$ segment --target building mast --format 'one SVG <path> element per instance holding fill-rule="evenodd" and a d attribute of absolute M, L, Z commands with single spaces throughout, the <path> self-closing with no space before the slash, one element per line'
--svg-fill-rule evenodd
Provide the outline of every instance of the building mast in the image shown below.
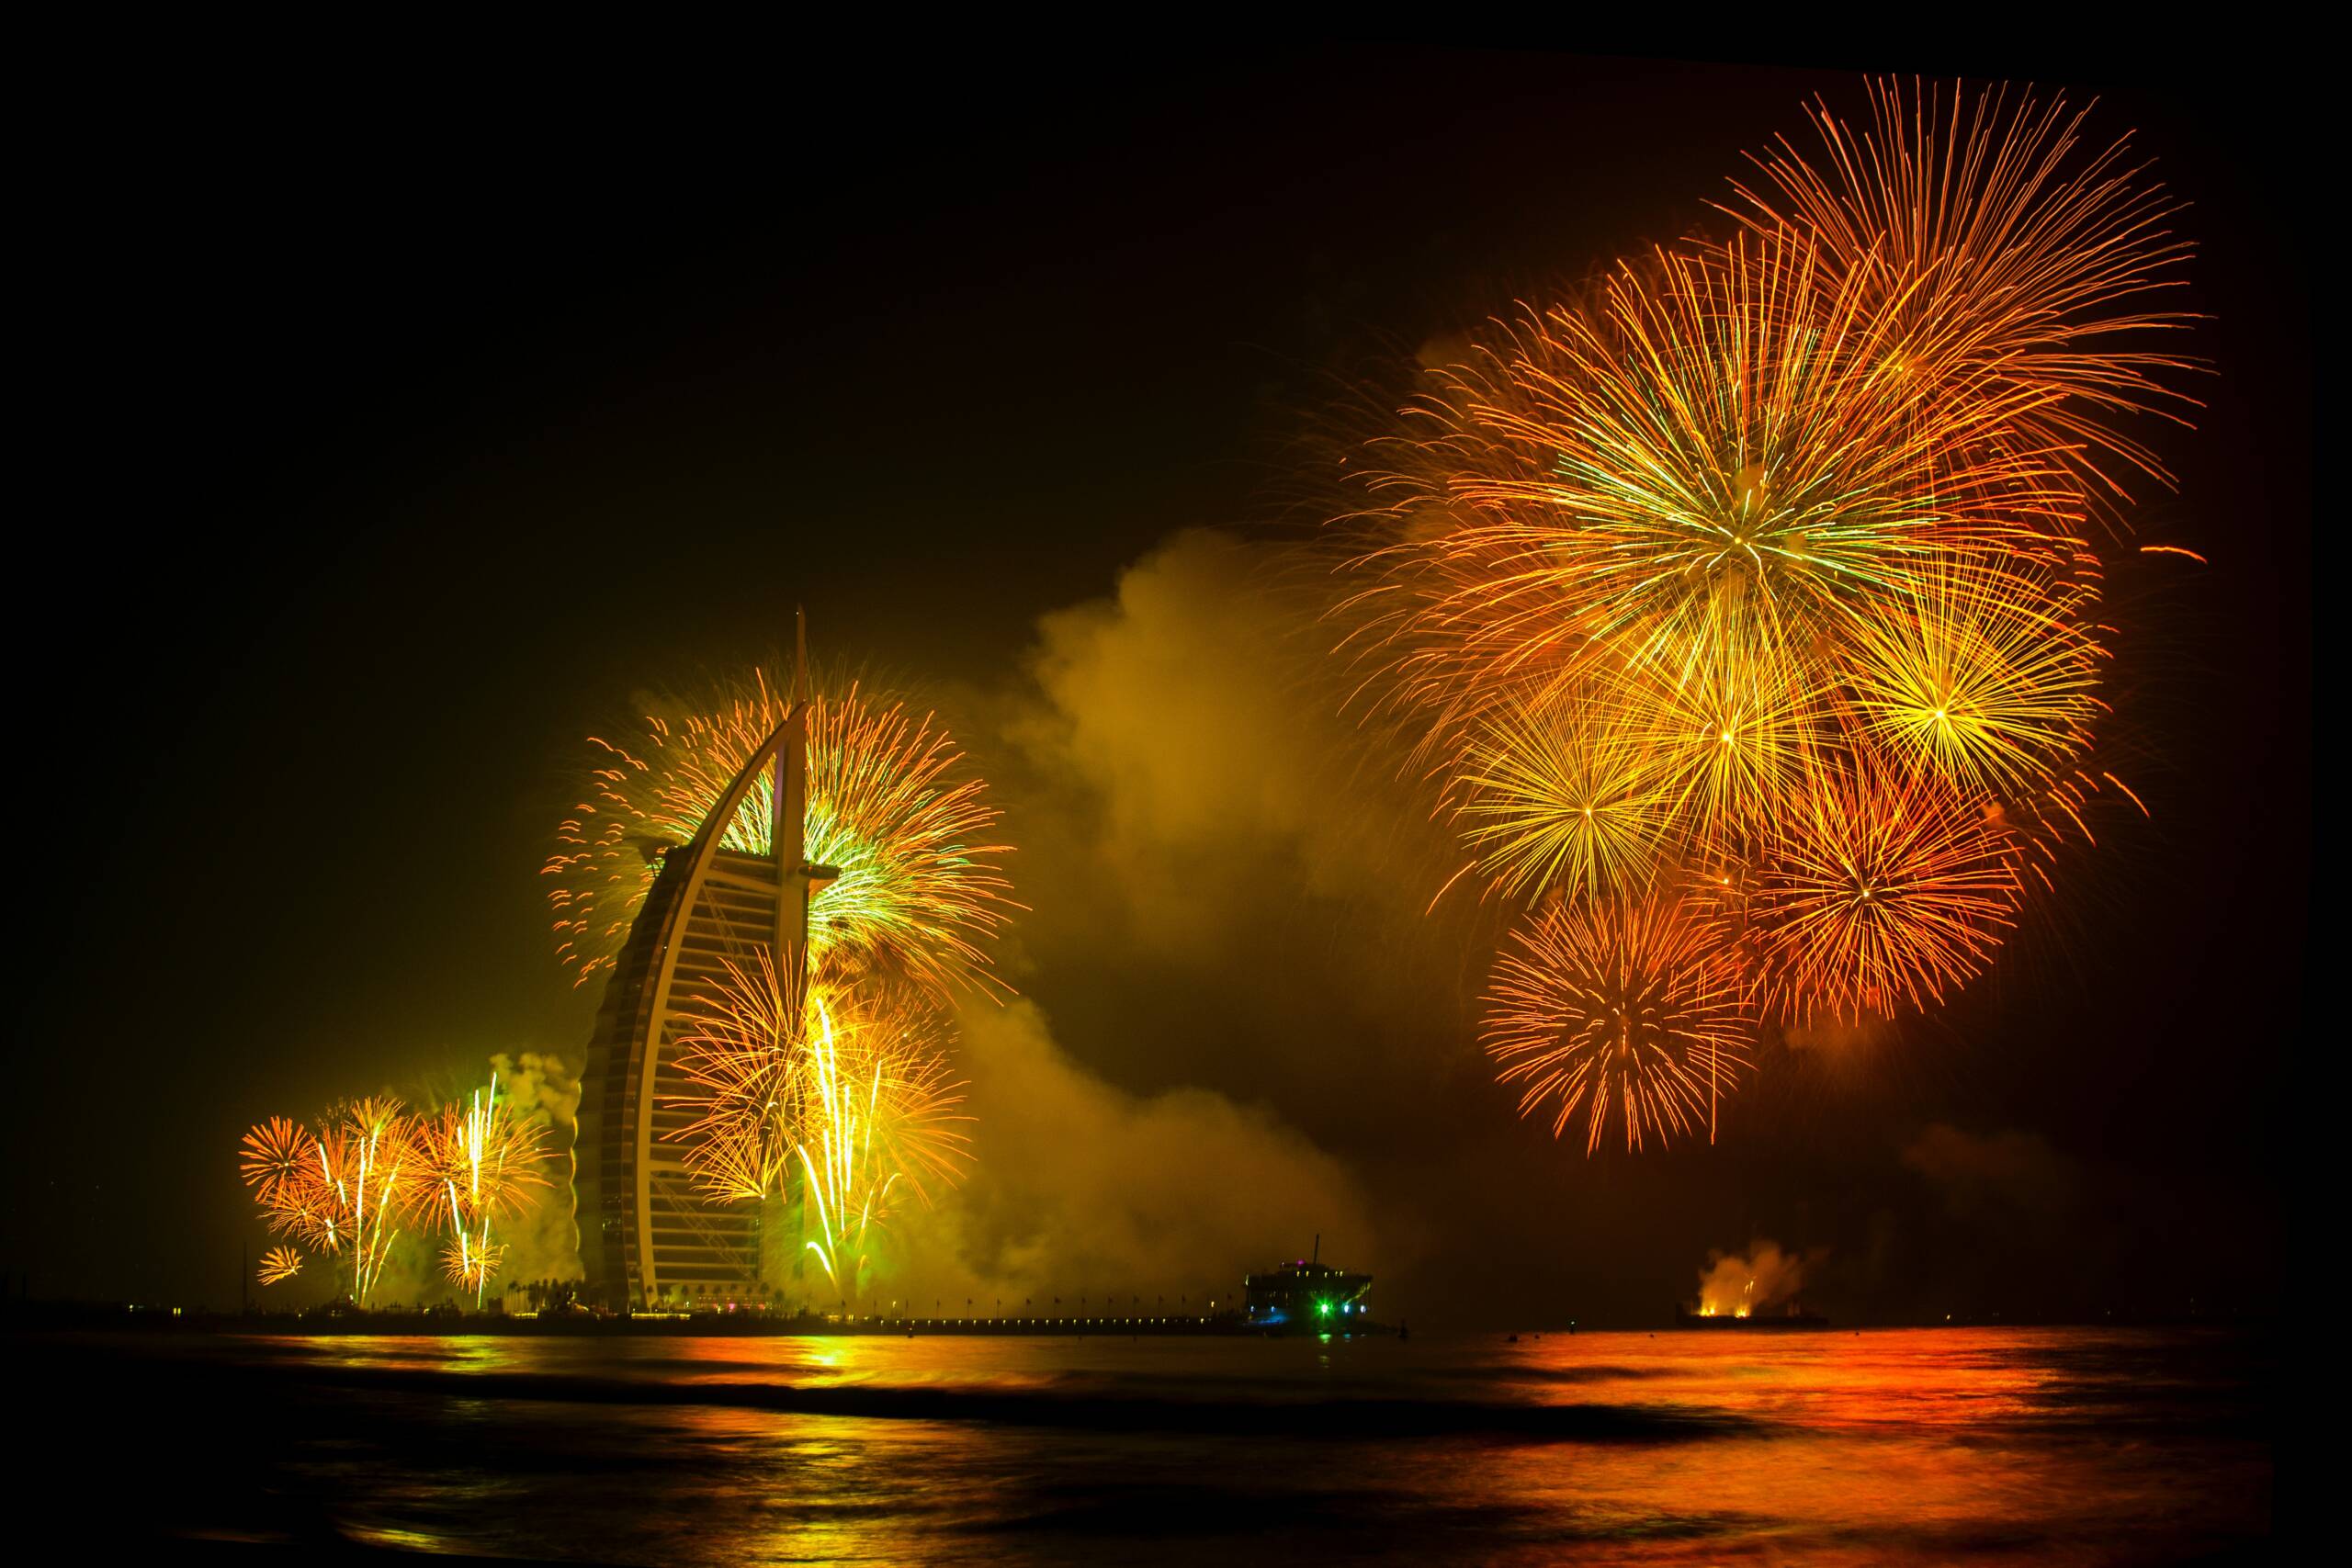
<path fill-rule="evenodd" d="M 815 886 L 839 875 L 836 868 L 811 863 L 807 857 L 807 758 L 809 698 L 805 610 L 796 606 L 796 647 L 789 710 L 774 772 L 771 851 L 776 869 L 778 888 L 774 915 L 772 952 L 793 1019 L 805 1014 L 808 977 L 809 911 Z"/>

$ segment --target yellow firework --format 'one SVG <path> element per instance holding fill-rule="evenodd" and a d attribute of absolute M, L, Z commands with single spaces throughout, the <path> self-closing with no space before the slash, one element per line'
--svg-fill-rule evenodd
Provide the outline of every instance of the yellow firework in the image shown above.
<path fill-rule="evenodd" d="M 1660 765 L 1645 727 L 1595 705 L 1561 702 L 1497 713 L 1476 725 L 1460 760 L 1454 815 L 1483 869 L 1498 886 L 1516 895 L 1555 886 L 1579 894 L 1623 887 L 1645 881 L 1669 821 Z"/>
<path fill-rule="evenodd" d="M 2085 626 L 2090 592 L 2052 590 L 2025 599 L 2003 591 L 2015 581 L 1993 584 L 1963 572 L 1938 575 L 1911 607 L 1856 624 L 1850 639 L 1851 704 L 1873 740 L 1957 786 L 2010 799 L 2045 787 L 2064 762 L 2091 744 L 2091 726 L 2106 708 L 2096 694 L 2103 652 Z"/>
<path fill-rule="evenodd" d="M 263 1253 L 257 1273 L 258 1283 L 266 1287 L 297 1277 L 300 1272 L 304 1260 L 299 1250 L 287 1245 L 269 1247 Z"/>
<path fill-rule="evenodd" d="M 994 839 L 999 814 L 936 719 L 851 686 L 813 700 L 808 738 L 808 857 L 840 873 L 817 889 L 811 903 L 811 953 L 818 975 L 835 977 L 878 968 L 942 987 L 976 978 L 989 963 L 985 948 L 1012 906 L 1000 863 L 1010 848 Z M 560 829 L 560 848 L 546 863 L 561 956 L 587 976 L 610 964 L 669 849 L 687 842 L 746 760 L 788 715 L 789 703 L 755 672 L 751 683 L 679 720 L 649 716 L 640 736 L 622 742 L 601 740 L 591 794 Z M 773 791 L 753 789 L 720 840 L 733 850 L 763 854 L 770 847 Z"/>
<path fill-rule="evenodd" d="M 1741 608 L 1736 591 L 1705 606 L 1705 619 L 1690 634 L 1670 644 L 1652 640 L 1645 656 L 1612 682 L 1597 683 L 1589 701 L 1619 706 L 1645 729 L 1657 763 L 1665 812 L 1689 845 L 1746 840 L 1760 829 L 1810 767 L 1816 746 L 1817 691 L 1806 663 Z"/>
<path fill-rule="evenodd" d="M 905 1019 L 876 1012 L 838 1027 L 822 998 L 818 998 L 806 1055 L 803 1100 L 793 1150 L 807 1251 L 816 1258 L 831 1285 L 854 1295 L 862 1291 L 876 1230 L 909 1199 L 928 1201 L 923 1178 L 951 1181 L 956 1177 L 965 1139 L 956 1126 L 960 1086 L 948 1082 L 944 1060 Z"/>
<path fill-rule="evenodd" d="M 945 1021 L 926 995 L 905 984 L 818 987 L 804 1010 L 792 1006 L 785 983 L 763 953 L 749 966 L 727 963 L 725 982 L 692 1019 L 681 1043 L 680 1065 L 692 1088 L 673 1101 L 695 1118 L 673 1133 L 697 1187 L 714 1201 L 789 1199 L 799 1206 L 808 1250 L 835 1286 L 854 1291 L 863 1280 L 873 1237 L 897 1207 L 928 1201 L 932 1186 L 956 1180 L 965 1156 L 961 1085 L 952 1081 L 944 1050 Z"/>
<path fill-rule="evenodd" d="M 688 1011 L 679 1043 L 678 1066 L 692 1087 L 672 1102 L 695 1113 L 695 1119 L 670 1135 L 684 1145 L 684 1159 L 697 1187 L 714 1201 L 755 1201 L 779 1192 L 789 1164 L 802 1103 L 806 1055 L 799 1010 L 770 954 L 760 949 L 744 964 L 722 958 L 723 977 L 710 999 Z"/>

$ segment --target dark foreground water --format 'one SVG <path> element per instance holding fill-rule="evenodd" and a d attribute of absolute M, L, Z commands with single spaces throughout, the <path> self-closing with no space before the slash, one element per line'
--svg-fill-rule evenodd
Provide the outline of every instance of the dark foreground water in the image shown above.
<path fill-rule="evenodd" d="M 2261 1561 L 2268 1555 L 2273 1483 L 2267 1353 L 2259 1340 L 2222 1332 L 1964 1330 L 1774 1336 L 1657 1334 L 1347 1340 L 269 1338 L 162 1334 L 14 1338 L 17 1517 L 66 1517 L 94 1562 L 111 1540 L 161 1539 L 175 1556 L 296 1560 L 397 1551 L 644 1564 L 832 1562 L 1280 1562 L 1378 1560 L 1670 1563 L 2153 1562 Z"/>

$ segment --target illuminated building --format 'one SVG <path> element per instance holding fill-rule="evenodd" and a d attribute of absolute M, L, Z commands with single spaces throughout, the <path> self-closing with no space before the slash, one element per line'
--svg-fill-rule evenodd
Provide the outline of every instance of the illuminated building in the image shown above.
<path fill-rule="evenodd" d="M 580 1187 L 582 1260 L 589 1299 L 616 1307 L 716 1305 L 756 1300 L 762 1295 L 760 1217 L 751 1206 L 717 1207 L 696 1194 L 688 1177 L 682 1132 L 695 1118 L 675 1102 L 688 1087 L 677 1056 L 686 1021 L 723 980 L 725 961 L 745 964 L 764 952 L 798 995 L 805 982 L 810 890 L 835 873 L 806 860 L 808 686 L 803 631 L 788 716 L 747 759 L 687 844 L 660 850 L 661 869 L 609 976 L 591 1041 L 582 1111 Z M 722 849 L 719 840 L 754 788 L 773 791 L 774 843 L 766 855 Z"/>

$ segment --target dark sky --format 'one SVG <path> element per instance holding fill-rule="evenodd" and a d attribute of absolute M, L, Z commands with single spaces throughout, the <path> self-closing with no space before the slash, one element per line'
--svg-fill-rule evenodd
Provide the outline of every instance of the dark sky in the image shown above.
<path fill-rule="evenodd" d="M 588 1007 L 549 960 L 537 874 L 578 740 L 642 690 L 767 655 L 805 602 L 821 649 L 945 687 L 1016 685 L 1044 615 L 1101 597 L 1180 529 L 1264 526 L 1295 496 L 1283 468 L 1333 371 L 1472 319 L 1530 278 L 1576 274 L 1698 223 L 1745 149 L 1800 130 L 1807 95 L 1865 113 L 1853 74 L 1510 53 L 1347 49 L 1240 63 L 1136 57 L 1114 72 L 798 59 L 758 87 L 675 69 L 411 71 L 293 88 L 250 70 L 109 81 L 36 186 L 37 462 L 64 477 L 15 511 L 21 953 L 7 1106 L 6 1265 L 40 1292 L 232 1301 L 246 1221 L 230 1152 L 252 1119 L 507 1050 L 578 1048 Z M 1765 1236 L 1823 1252 L 1822 1286 L 1851 1314 L 2274 1302 L 2290 1068 L 2302 1041 L 2309 874 L 2310 332 L 2291 91 L 2116 62 L 2016 66 L 2103 96 L 2096 130 L 2125 130 L 2188 201 L 2205 413 L 2159 440 L 2182 485 L 2138 515 L 2213 561 L 2135 602 L 2126 683 L 2163 759 L 2145 774 L 2158 820 L 2101 858 L 2064 916 L 1937 1027 L 1838 1069 L 1794 1062 L 1726 1148 L 1627 1163 L 1551 1146 L 1433 1026 L 1386 1044 L 1446 1062 L 1443 1094 L 1415 1105 L 1324 1067 L 1353 1048 L 1299 1013 L 1283 1036 L 1312 1072 L 1246 1074 L 1275 1043 L 1192 1054 L 1138 1047 L 1186 997 L 1217 1009 L 1215 975 L 1150 976 L 1153 953 L 1055 963 L 1046 914 L 1023 981 L 1078 1063 L 1136 1094 L 1189 1082 L 1271 1108 L 1349 1163 L 1401 1231 L 1393 1288 L 1431 1317 L 1633 1314 L 1689 1286 L 1706 1250 Z M 1933 1125 L 1962 1130 L 1997 1168 L 1933 1181 L 1899 1156 Z M 1417 1214 L 1402 1190 L 1453 1171 L 1476 1187 Z M 1983 73 L 2007 62 L 1908 57 L 1869 64 Z M 1459 950 L 1417 956 L 1437 974 L 1484 963 Z"/>

